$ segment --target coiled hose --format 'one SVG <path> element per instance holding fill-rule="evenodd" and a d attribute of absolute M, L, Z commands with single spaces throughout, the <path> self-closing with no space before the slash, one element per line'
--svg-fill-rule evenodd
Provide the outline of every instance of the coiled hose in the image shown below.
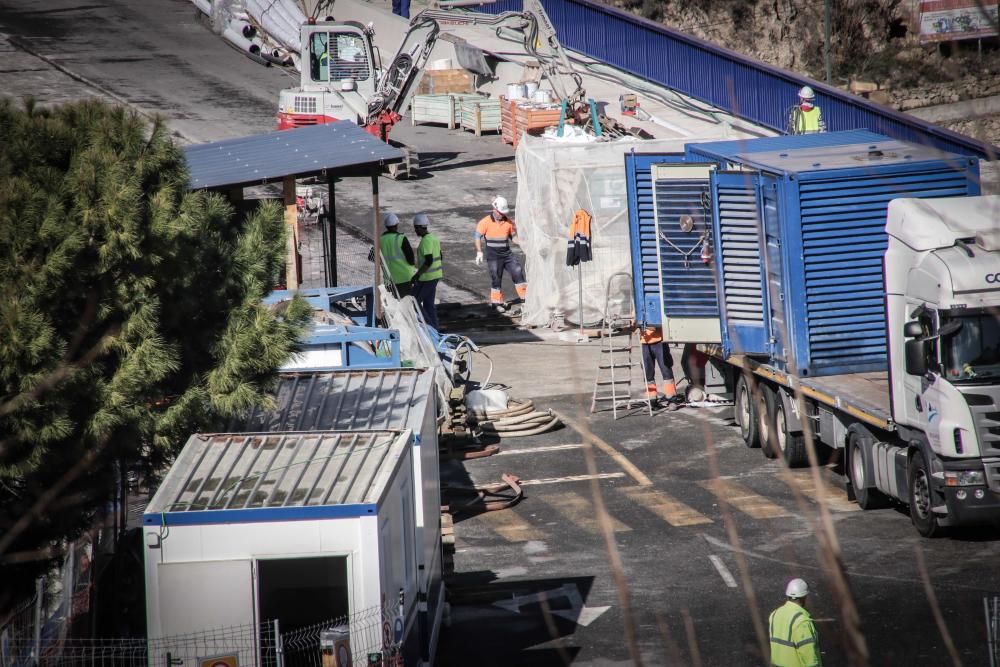
<path fill-rule="evenodd" d="M 470 413 L 470 419 L 485 433 L 491 433 L 504 437 L 521 437 L 535 435 L 551 430 L 561 424 L 559 418 L 551 410 L 535 411 L 533 402 L 529 400 L 521 401 L 511 398 L 507 408 L 503 410 Z"/>

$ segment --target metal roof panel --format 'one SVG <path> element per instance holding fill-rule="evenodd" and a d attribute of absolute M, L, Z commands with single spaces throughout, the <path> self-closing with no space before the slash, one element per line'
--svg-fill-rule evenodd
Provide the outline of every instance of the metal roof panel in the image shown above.
<path fill-rule="evenodd" d="M 278 180 L 286 176 L 320 173 L 324 170 L 342 170 L 356 168 L 361 173 L 363 168 L 398 162 L 403 158 L 403 152 L 372 136 L 362 128 L 348 121 L 338 121 L 309 127 L 278 131 L 184 147 L 184 151 L 190 173 L 190 188 L 195 189 L 221 187 Z"/>

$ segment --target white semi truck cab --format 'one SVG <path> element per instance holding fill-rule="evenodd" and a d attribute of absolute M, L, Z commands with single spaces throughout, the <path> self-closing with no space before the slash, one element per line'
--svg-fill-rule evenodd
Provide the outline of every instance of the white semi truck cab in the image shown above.
<path fill-rule="evenodd" d="M 980 196 L 933 199 L 896 199 L 889 204 L 886 230 L 889 236 L 884 268 L 886 288 L 891 410 L 899 438 L 894 442 L 873 442 L 869 465 L 879 492 L 908 501 L 915 527 L 927 537 L 936 533 L 940 527 L 994 521 L 1000 513 L 1000 280 L 1000 196 Z"/>

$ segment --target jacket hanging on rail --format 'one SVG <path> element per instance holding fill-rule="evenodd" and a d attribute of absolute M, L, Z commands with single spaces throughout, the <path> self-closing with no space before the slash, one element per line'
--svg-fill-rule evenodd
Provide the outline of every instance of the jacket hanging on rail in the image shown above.
<path fill-rule="evenodd" d="M 566 266 L 575 266 L 582 262 L 588 262 L 592 260 L 591 238 L 591 215 L 583 209 L 578 209 L 575 213 L 569 230 L 566 260 Z"/>

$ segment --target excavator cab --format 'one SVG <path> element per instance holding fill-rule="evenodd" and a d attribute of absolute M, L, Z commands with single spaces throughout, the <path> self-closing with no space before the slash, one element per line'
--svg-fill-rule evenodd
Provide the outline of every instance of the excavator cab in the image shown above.
<path fill-rule="evenodd" d="M 368 101 L 374 94 L 378 79 L 370 30 L 360 23 L 352 21 L 339 22 L 322 22 L 302 26 L 300 35 L 301 51 L 301 76 L 299 88 L 282 90 L 279 100 L 278 128 L 287 129 L 343 120 L 363 124 L 366 118 Z"/>

